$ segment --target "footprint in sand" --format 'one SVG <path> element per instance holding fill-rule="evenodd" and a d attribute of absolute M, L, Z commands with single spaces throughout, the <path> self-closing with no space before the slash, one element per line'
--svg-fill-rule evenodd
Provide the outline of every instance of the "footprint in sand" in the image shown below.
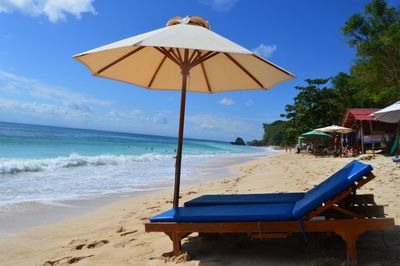
<path fill-rule="evenodd" d="M 126 231 L 124 227 L 123 226 L 119 226 L 116 231 L 117 233 L 121 233 Z"/>
<path fill-rule="evenodd" d="M 86 239 L 75 239 L 77 240 L 73 240 L 68 243 L 67 248 L 71 248 L 72 245 L 72 250 L 81 250 L 86 244 L 88 240 Z"/>
<path fill-rule="evenodd" d="M 99 241 L 95 241 L 88 245 L 87 246 L 88 249 L 98 248 L 107 244 L 111 241 L 107 240 L 101 240 Z"/>
<path fill-rule="evenodd" d="M 125 236 L 131 234 L 133 234 L 139 231 L 137 230 L 134 230 L 126 232 L 120 234 L 120 236 Z"/>
<path fill-rule="evenodd" d="M 105 245 L 109 243 L 109 240 L 106 240 L 94 241 L 89 244 L 87 244 L 87 240 L 73 240 L 68 244 L 70 245 L 74 245 L 73 250 L 81 250 L 86 247 L 89 249 L 97 248 Z M 77 244 L 78 243 L 80 244 Z"/>
<path fill-rule="evenodd" d="M 80 244 L 76 246 L 75 247 L 74 249 L 76 250 L 80 250 L 86 245 L 84 244 Z"/>
<path fill-rule="evenodd" d="M 91 257 L 95 256 L 93 255 L 88 255 L 88 256 L 70 257 L 71 256 L 61 258 L 61 259 L 54 260 L 52 261 L 48 261 L 44 262 L 43 266 L 52 266 L 57 265 L 61 263 L 72 264 L 77 263 L 82 260 Z"/>
<path fill-rule="evenodd" d="M 150 210 L 157 209 L 157 210 L 161 207 L 159 206 L 151 206 L 147 208 L 146 209 L 146 210 Z"/>
<path fill-rule="evenodd" d="M 125 240 L 121 242 L 114 245 L 115 248 L 122 248 L 126 246 L 130 243 L 136 240 L 135 238 L 130 238 L 132 239 Z"/>

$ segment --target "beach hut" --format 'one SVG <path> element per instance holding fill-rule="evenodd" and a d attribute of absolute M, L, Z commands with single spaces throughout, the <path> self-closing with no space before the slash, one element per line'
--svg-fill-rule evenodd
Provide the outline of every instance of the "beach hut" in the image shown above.
<path fill-rule="evenodd" d="M 364 109 L 352 108 L 346 110 L 341 125 L 345 127 L 350 128 L 354 130 L 354 132 L 350 134 L 350 145 L 356 152 L 361 151 L 361 153 L 365 153 L 366 150 L 379 149 L 384 150 L 388 150 L 390 146 L 393 142 L 395 133 L 395 125 L 382 122 L 377 120 L 373 117 L 369 116 L 374 113 L 380 110 L 378 109 Z"/>
<path fill-rule="evenodd" d="M 94 76 L 112 79 L 140 86 L 148 89 L 163 90 L 181 90 L 180 118 L 179 120 L 178 141 L 175 168 L 175 181 L 173 203 L 175 209 L 179 204 L 179 196 L 183 139 L 186 96 L 186 91 L 210 93 L 244 90 L 268 89 L 277 84 L 294 78 L 294 75 L 282 68 L 262 58 L 251 51 L 211 31 L 208 22 L 202 18 L 197 16 L 189 17 L 175 17 L 168 21 L 166 27 L 138 35 L 109 44 L 75 55 L 74 58 L 85 65 Z"/>

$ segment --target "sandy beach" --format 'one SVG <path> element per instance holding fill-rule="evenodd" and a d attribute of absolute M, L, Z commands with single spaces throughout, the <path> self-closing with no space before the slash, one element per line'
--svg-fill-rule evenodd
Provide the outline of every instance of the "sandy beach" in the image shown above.
<path fill-rule="evenodd" d="M 193 234 L 183 241 L 183 248 L 188 253 L 177 257 L 170 257 L 168 253 L 172 250 L 172 244 L 167 236 L 160 233 L 144 233 L 144 224 L 150 217 L 171 207 L 172 188 L 164 191 L 130 198 L 101 207 L 92 212 L 65 220 L 55 224 L 39 226 L 0 240 L 0 265 L 162 265 L 173 265 L 177 263 L 184 265 L 345 265 L 345 244 L 339 237 L 333 234 L 310 235 L 306 243 L 301 236 L 294 235 L 288 239 L 268 240 L 252 240 L 239 236 L 223 236 L 212 239 L 203 239 Z M 181 203 L 203 194 L 232 193 L 252 193 L 306 191 L 348 163 L 353 158 L 318 158 L 308 155 L 281 152 L 277 155 L 264 157 L 232 166 L 233 175 L 219 180 L 187 188 L 182 191 Z M 377 204 L 384 205 L 387 216 L 395 218 L 396 230 L 389 232 L 370 232 L 363 235 L 358 242 L 358 253 L 359 265 L 400 265 L 400 210 L 399 206 L 400 190 L 400 165 L 392 162 L 390 158 L 378 155 L 374 158 L 365 155 L 358 158 L 366 158 L 365 162 L 372 164 L 376 178 L 361 189 L 360 193 L 374 193 Z"/>

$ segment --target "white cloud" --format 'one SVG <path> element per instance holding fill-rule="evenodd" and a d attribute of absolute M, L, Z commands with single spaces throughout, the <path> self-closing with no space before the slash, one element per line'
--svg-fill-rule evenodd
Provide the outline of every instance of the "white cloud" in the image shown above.
<path fill-rule="evenodd" d="M 250 99 L 251 100 L 247 100 L 245 103 L 245 106 L 248 107 L 252 106 L 253 104 L 254 106 L 254 101 Z"/>
<path fill-rule="evenodd" d="M 0 12 L 7 13 L 11 13 L 16 11 L 32 16 L 38 16 L 45 15 L 50 21 L 54 23 L 61 20 L 65 20 L 68 14 L 72 15 L 79 19 L 83 13 L 88 13 L 97 14 L 92 4 L 94 0 L 0 0 Z"/>
<path fill-rule="evenodd" d="M 277 50 L 277 46 L 274 44 L 270 45 L 266 45 L 262 43 L 257 47 L 258 48 L 253 49 L 253 52 L 262 57 L 263 57 L 267 58 L 272 56 L 273 53 Z"/>
<path fill-rule="evenodd" d="M 250 139 L 256 138 L 259 133 L 261 126 L 257 124 L 238 118 L 226 117 L 213 114 L 200 114 L 196 115 L 188 115 L 186 119 L 188 123 L 187 131 L 192 135 L 197 137 L 206 136 L 209 138 L 233 140 L 238 136 L 244 137 Z"/>
<path fill-rule="evenodd" d="M 144 112 L 142 110 L 138 109 L 134 109 L 130 111 L 129 114 L 131 116 L 137 117 L 141 117 L 144 116 Z"/>
<path fill-rule="evenodd" d="M 13 113 L 18 114 L 24 113 L 30 116 L 39 117 L 47 116 L 48 117 L 54 117 L 59 118 L 63 120 L 85 120 L 91 118 L 91 112 L 85 109 L 74 108 L 73 106 L 57 106 L 52 104 L 48 104 L 33 102 L 27 102 L 16 100 L 9 99 L 5 98 L 0 98 L 0 110 L 3 112 L 9 112 Z"/>
<path fill-rule="evenodd" d="M 224 98 L 219 101 L 220 104 L 228 106 L 233 105 L 235 102 L 233 99 L 224 97 Z"/>
<path fill-rule="evenodd" d="M 58 101 L 62 104 L 66 106 L 75 106 L 76 108 L 89 110 L 93 108 L 89 105 L 106 106 L 111 105 L 110 102 L 101 100 L 87 96 L 87 95 L 75 92 L 63 87 L 52 85 L 47 84 L 37 80 L 24 77 L 16 75 L 12 73 L 0 70 L 0 89 L 7 93 L 12 94 L 30 95 L 35 98 L 49 100 Z"/>
<path fill-rule="evenodd" d="M 116 110 L 113 109 L 109 111 L 106 115 L 108 117 L 114 120 L 121 120 L 123 118 L 123 114 L 120 112 Z"/>
<path fill-rule="evenodd" d="M 168 120 L 166 116 L 162 113 L 158 113 L 153 116 L 153 123 L 165 125 L 168 124 Z"/>
<path fill-rule="evenodd" d="M 199 0 L 199 2 L 203 4 L 210 5 L 214 10 L 219 11 L 228 11 L 233 8 L 233 6 L 240 0 Z"/>

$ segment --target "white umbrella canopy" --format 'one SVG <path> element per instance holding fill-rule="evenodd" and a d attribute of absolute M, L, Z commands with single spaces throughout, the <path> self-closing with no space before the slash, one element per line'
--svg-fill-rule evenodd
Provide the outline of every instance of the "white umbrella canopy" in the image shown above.
<path fill-rule="evenodd" d="M 274 85 L 293 78 L 293 74 L 256 55 L 250 51 L 215 33 L 204 27 L 191 23 L 190 18 L 180 20 L 181 23 L 138 35 L 75 55 L 74 58 L 87 66 L 93 75 L 117 80 L 137 85 L 148 89 L 171 90 L 181 90 L 182 77 L 181 70 L 184 63 L 190 70 L 190 83 L 187 87 L 188 91 L 212 93 L 239 90 L 269 89 Z"/>
<path fill-rule="evenodd" d="M 385 108 L 371 114 L 371 116 L 375 118 L 376 120 L 388 123 L 400 123 L 400 101 L 397 102 Z"/>
<path fill-rule="evenodd" d="M 175 179 L 173 208 L 179 207 L 179 196 L 185 108 L 186 100 L 186 91 L 211 93 L 241 90 L 270 89 L 274 85 L 294 78 L 293 74 L 253 53 L 237 44 L 209 30 L 208 22 L 200 17 L 193 16 L 184 18 L 178 17 L 173 18 L 167 23 L 167 27 L 141 34 L 75 55 L 74 58 L 85 65 L 94 76 L 102 77 L 137 85 L 148 89 L 169 90 L 181 90 L 180 120 L 178 135 L 178 143 L 175 168 Z"/>
<path fill-rule="evenodd" d="M 346 134 L 347 133 L 353 132 L 353 130 L 349 128 L 344 127 L 336 125 L 331 125 L 333 126 L 329 126 L 321 128 L 315 129 L 315 131 L 323 132 L 334 133 Z"/>

